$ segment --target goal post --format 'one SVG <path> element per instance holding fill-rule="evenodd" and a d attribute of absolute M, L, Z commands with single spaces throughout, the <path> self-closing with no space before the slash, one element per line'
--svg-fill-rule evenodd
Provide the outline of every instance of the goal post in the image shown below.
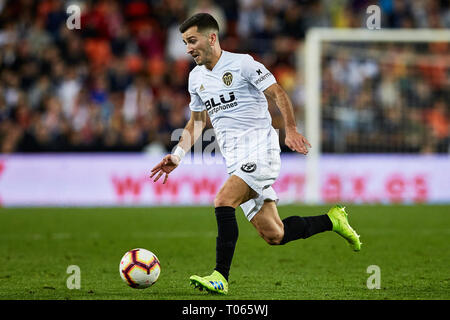
<path fill-rule="evenodd" d="M 306 35 L 304 47 L 299 47 L 297 54 L 297 61 L 298 68 L 297 72 L 304 74 L 305 94 L 305 107 L 304 112 L 305 130 L 305 134 L 312 146 L 306 159 L 305 188 L 305 203 L 310 204 L 318 204 L 321 202 L 320 191 L 320 161 L 322 152 L 321 147 L 322 140 L 321 133 L 322 128 L 321 117 L 321 111 L 322 107 L 321 102 L 322 64 L 323 45 L 328 42 L 335 43 L 364 43 L 368 42 L 391 43 L 450 42 L 450 30 L 446 29 L 391 29 L 371 30 L 362 28 L 358 29 L 314 28 L 310 28 Z"/>

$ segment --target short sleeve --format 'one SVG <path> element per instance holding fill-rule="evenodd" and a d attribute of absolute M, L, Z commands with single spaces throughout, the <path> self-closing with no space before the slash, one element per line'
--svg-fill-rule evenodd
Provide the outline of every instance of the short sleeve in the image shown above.
<path fill-rule="evenodd" d="M 276 82 L 276 80 L 272 73 L 261 63 L 256 61 L 249 55 L 245 55 L 244 59 L 242 59 L 241 71 L 241 75 L 248 81 L 254 85 L 259 91 L 263 91 Z"/>
<path fill-rule="evenodd" d="M 198 94 L 195 89 L 195 76 L 191 73 L 190 72 L 188 83 L 188 89 L 190 96 L 191 101 L 190 99 L 189 107 L 191 111 L 198 112 L 205 110 L 205 107 L 203 102 Z"/>

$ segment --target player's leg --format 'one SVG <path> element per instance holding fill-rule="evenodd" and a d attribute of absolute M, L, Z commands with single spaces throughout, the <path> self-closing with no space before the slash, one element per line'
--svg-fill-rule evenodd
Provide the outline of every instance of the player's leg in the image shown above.
<path fill-rule="evenodd" d="M 229 271 L 236 244 L 238 237 L 238 225 L 236 220 L 235 209 L 242 203 L 256 196 L 256 193 L 240 178 L 234 175 L 231 175 L 219 191 L 214 200 L 215 212 L 218 230 L 218 234 L 216 240 L 216 270 L 222 274 L 228 280 Z"/>
<path fill-rule="evenodd" d="M 235 175 L 231 175 L 224 184 L 219 191 L 216 196 L 214 202 L 215 207 L 228 206 L 235 208 L 244 202 L 256 197 L 257 193 L 249 187 L 245 181 L 239 177 Z"/>
<path fill-rule="evenodd" d="M 344 207 L 337 205 L 331 208 L 327 214 L 307 217 L 291 216 L 281 220 L 278 214 L 277 208 L 274 201 L 265 201 L 258 213 L 250 220 L 261 236 L 265 241 L 271 245 L 282 245 L 294 240 L 308 238 L 315 234 L 327 231 L 334 231 L 344 238 L 350 244 L 354 251 L 359 251 L 361 247 L 359 236 L 349 224 L 347 218 L 347 214 Z"/>
<path fill-rule="evenodd" d="M 238 225 L 236 220 L 235 211 L 236 207 L 242 203 L 257 195 L 240 177 L 233 175 L 228 178 L 216 196 L 214 201 L 216 218 L 218 230 L 218 234 L 216 240 L 216 265 L 215 270 L 210 276 L 204 277 L 200 277 L 195 275 L 190 278 L 191 282 L 195 285 L 216 293 L 226 294 L 228 290 L 228 276 L 238 236 Z"/>
<path fill-rule="evenodd" d="M 311 237 L 312 235 L 326 231 L 332 230 L 332 223 L 328 215 L 321 215 L 305 217 L 295 216 L 291 216 L 281 220 L 279 216 L 275 201 L 270 200 L 266 200 L 259 211 L 250 221 L 264 240 L 271 245 L 281 245 L 297 239 L 305 239 Z"/>
<path fill-rule="evenodd" d="M 283 239 L 284 233 L 284 226 L 282 220 L 280 219 L 275 201 L 271 200 L 265 200 L 261 208 L 258 212 L 250 221 L 256 229 L 261 237 L 269 244 L 274 245 L 280 244 L 281 240 Z"/>

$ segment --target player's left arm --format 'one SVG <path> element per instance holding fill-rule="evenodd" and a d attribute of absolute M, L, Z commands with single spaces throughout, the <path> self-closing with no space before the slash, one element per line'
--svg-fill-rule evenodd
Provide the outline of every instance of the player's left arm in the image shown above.
<path fill-rule="evenodd" d="M 307 139 L 301 134 L 297 130 L 293 108 L 292 103 L 288 95 L 282 87 L 278 84 L 274 83 L 264 90 L 264 94 L 269 98 L 274 101 L 278 108 L 279 108 L 284 120 L 286 133 L 285 144 L 292 150 L 306 155 L 308 151 L 307 145 L 310 149 L 311 146 Z"/>

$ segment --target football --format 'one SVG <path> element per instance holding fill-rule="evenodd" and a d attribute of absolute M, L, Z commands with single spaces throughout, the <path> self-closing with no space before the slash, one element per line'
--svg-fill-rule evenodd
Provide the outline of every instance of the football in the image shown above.
<path fill-rule="evenodd" d="M 140 248 L 127 251 L 121 260 L 119 267 L 120 275 L 124 282 L 128 284 L 131 288 L 142 289 L 147 288 L 153 285 L 158 280 L 160 273 L 160 263 L 155 254 L 148 250 Z"/>

